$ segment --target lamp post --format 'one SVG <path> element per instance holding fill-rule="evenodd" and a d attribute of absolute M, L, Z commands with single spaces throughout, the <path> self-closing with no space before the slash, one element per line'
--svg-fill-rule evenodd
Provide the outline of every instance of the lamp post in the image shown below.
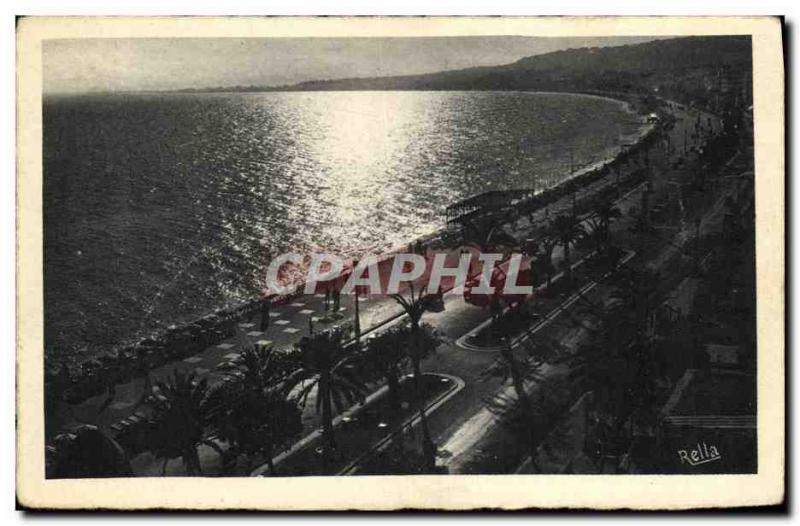
<path fill-rule="evenodd" d="M 359 300 L 358 286 L 354 286 L 353 290 L 354 294 L 354 309 L 355 315 L 354 326 L 355 338 L 357 343 L 359 342 L 361 333 L 360 323 Z M 358 260 L 354 260 L 353 267 L 353 272 L 355 272 L 359 264 Z"/>
<path fill-rule="evenodd" d="M 260 331 L 265 332 L 269 328 L 269 324 L 271 300 L 267 294 L 267 284 L 265 276 L 265 287 L 264 295 L 262 298 L 261 308 Z M 267 248 L 265 251 L 265 258 L 267 265 L 271 260 L 271 251 Z"/>
<path fill-rule="evenodd" d="M 576 217 L 576 191 L 577 189 L 575 184 L 571 180 L 570 183 L 572 190 L 572 214 L 573 218 Z M 570 149 L 570 154 L 569 169 L 570 179 L 572 179 L 574 170 L 574 159 L 573 155 L 574 153 L 573 149 Z"/>

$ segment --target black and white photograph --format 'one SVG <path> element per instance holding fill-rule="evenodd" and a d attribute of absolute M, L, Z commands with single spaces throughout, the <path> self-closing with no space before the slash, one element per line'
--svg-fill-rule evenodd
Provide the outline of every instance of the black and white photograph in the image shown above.
<path fill-rule="evenodd" d="M 41 325 L 36 330 L 41 407 L 24 406 L 41 417 L 39 456 L 45 481 L 71 479 L 177 478 L 270 480 L 326 477 L 431 476 L 515 475 L 548 484 L 548 475 L 605 475 L 609 485 L 628 476 L 763 475 L 759 423 L 784 409 L 765 405 L 758 393 L 768 370 L 782 387 L 783 347 L 765 350 L 757 244 L 762 251 L 756 183 L 783 188 L 783 169 L 762 174 L 756 161 L 761 117 L 754 110 L 754 36 L 718 23 L 712 33 L 513 34 L 344 36 L 57 36 L 40 40 L 40 106 L 39 267 L 24 269 L 40 276 Z M 783 197 L 772 204 L 783 221 Z"/>

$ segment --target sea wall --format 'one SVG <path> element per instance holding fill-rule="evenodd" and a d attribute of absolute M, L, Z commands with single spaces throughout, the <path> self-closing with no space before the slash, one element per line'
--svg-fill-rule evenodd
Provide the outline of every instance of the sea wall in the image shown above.
<path fill-rule="evenodd" d="M 163 331 L 135 342 L 123 344 L 73 366 L 46 364 L 45 379 L 47 396 L 56 396 L 71 404 L 75 404 L 102 393 L 112 385 L 128 382 L 150 370 L 171 362 L 178 361 L 198 353 L 210 346 L 220 343 L 234 335 L 238 324 L 260 312 L 264 300 L 275 306 L 286 303 L 302 293 L 303 285 L 298 282 L 295 293 L 265 298 L 256 298 L 230 308 L 218 309 L 190 323 L 174 325 Z M 657 142 L 660 127 L 670 126 L 669 115 L 665 108 L 662 121 L 648 128 L 634 145 L 618 153 L 615 157 L 594 165 L 558 185 L 542 191 L 531 198 L 514 205 L 515 212 L 525 214 L 535 211 L 558 201 L 583 188 L 609 176 L 634 158 L 644 149 L 648 149 Z M 629 172 L 617 185 L 607 185 L 599 188 L 596 193 L 576 201 L 576 210 L 579 214 L 588 213 L 599 200 L 610 198 L 623 187 L 631 187 L 641 183 L 645 175 L 644 167 Z M 420 238 L 408 245 L 418 251 L 441 242 L 444 230 Z M 616 99 L 638 105 L 641 97 L 637 95 L 598 93 L 586 93 L 590 95 Z M 406 246 L 381 256 L 383 261 L 406 250 Z"/>

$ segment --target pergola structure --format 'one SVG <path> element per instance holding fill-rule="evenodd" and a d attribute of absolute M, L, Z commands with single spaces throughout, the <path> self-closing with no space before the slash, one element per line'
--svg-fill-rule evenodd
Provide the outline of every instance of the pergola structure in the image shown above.
<path fill-rule="evenodd" d="M 448 206 L 445 211 L 446 221 L 448 226 L 452 226 L 460 224 L 467 220 L 487 213 L 496 212 L 527 199 L 534 197 L 535 193 L 535 189 L 512 189 L 510 190 L 498 190 L 485 192 L 468 198 Z"/>

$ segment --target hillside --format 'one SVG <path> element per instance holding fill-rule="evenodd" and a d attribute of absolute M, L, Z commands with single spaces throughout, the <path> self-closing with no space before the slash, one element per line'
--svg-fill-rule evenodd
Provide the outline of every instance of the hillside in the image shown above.
<path fill-rule="evenodd" d="M 272 87 L 253 86 L 215 89 L 211 91 L 323 91 L 346 90 L 536 90 L 559 91 L 621 91 L 663 95 L 684 102 L 712 106 L 720 94 L 735 92 L 737 101 L 751 104 L 751 45 L 749 36 L 709 36 L 679 38 L 613 47 L 576 48 L 527 57 L 507 65 L 471 68 L 419 75 L 369 78 L 353 78 L 311 81 L 288 86 Z"/>
<path fill-rule="evenodd" d="M 504 66 L 474 68 L 415 76 L 336 80 L 309 82 L 283 88 L 290 90 L 370 90 L 381 89 L 404 90 L 580 90 L 660 92 L 687 102 L 708 97 L 713 91 L 731 89 L 730 84 L 743 82 L 737 77 L 747 77 L 751 69 L 751 47 L 749 37 L 690 37 L 614 47 L 569 49 L 525 58 Z"/>

